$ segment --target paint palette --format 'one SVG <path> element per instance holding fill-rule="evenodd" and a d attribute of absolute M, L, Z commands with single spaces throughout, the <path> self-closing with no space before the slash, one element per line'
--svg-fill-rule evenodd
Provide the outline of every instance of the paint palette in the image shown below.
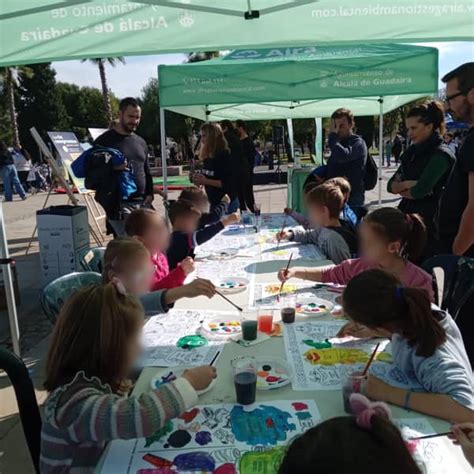
<path fill-rule="evenodd" d="M 223 337 L 229 337 L 234 336 L 241 333 L 241 323 L 239 319 L 229 320 L 216 319 L 204 322 L 202 325 L 202 329 L 206 332 L 211 334 L 211 335 Z"/>
<path fill-rule="evenodd" d="M 332 311 L 334 304 L 326 300 L 319 298 L 315 297 L 309 299 L 305 301 L 297 301 L 296 312 L 299 314 L 304 314 L 310 316 L 319 316 L 324 315 Z"/>
<path fill-rule="evenodd" d="M 155 390 L 159 388 L 163 385 L 167 383 L 171 382 L 182 376 L 186 368 L 178 368 L 171 370 L 161 371 L 154 376 L 150 382 L 151 388 Z M 215 385 L 217 379 L 213 379 L 209 386 L 202 390 L 198 390 L 195 392 L 199 395 L 209 392 Z"/>
<path fill-rule="evenodd" d="M 238 250 L 236 249 L 227 249 L 229 250 L 224 250 L 214 253 L 212 253 L 207 257 L 211 260 L 229 260 L 237 256 Z"/>
<path fill-rule="evenodd" d="M 257 365 L 257 389 L 262 390 L 273 390 L 290 384 L 294 374 L 293 368 L 283 359 L 272 357 L 262 357 L 256 359 Z"/>
<path fill-rule="evenodd" d="M 230 294 L 238 293 L 243 291 L 247 288 L 250 283 L 248 279 L 244 278 L 232 277 L 224 278 L 218 281 L 216 285 L 215 285 L 218 290 L 223 293 Z"/>

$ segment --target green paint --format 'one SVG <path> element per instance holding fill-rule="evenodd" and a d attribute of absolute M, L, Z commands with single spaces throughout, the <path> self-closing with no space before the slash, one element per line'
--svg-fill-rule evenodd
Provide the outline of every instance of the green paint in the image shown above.
<path fill-rule="evenodd" d="M 208 343 L 207 339 L 202 336 L 198 335 L 190 335 L 180 338 L 177 342 L 177 347 L 185 349 L 190 349 L 207 345 Z"/>
<path fill-rule="evenodd" d="M 172 421 L 168 421 L 165 425 L 151 436 L 146 438 L 145 448 L 150 446 L 154 443 L 159 441 L 161 438 L 170 433 L 173 431 L 173 425 Z"/>
<path fill-rule="evenodd" d="M 309 340 L 303 340 L 303 343 L 307 345 L 316 349 L 325 349 L 332 348 L 332 344 L 327 340 L 323 342 L 320 342 L 311 340 L 307 339 Z"/>
<path fill-rule="evenodd" d="M 306 412 L 297 412 L 295 413 L 298 419 L 301 420 L 306 420 L 312 418 L 311 413 L 304 411 Z"/>
<path fill-rule="evenodd" d="M 284 447 L 279 447 L 268 450 L 259 452 L 255 451 L 244 452 L 240 458 L 239 469 L 240 474 L 265 474 L 278 472 L 279 467 L 284 456 L 285 452 Z"/>

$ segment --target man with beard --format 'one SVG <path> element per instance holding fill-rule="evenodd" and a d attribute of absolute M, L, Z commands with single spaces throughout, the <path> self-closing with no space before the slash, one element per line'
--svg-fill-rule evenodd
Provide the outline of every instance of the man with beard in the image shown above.
<path fill-rule="evenodd" d="M 148 147 L 144 139 L 135 133 L 141 118 L 141 107 L 136 99 L 129 97 L 123 99 L 119 105 L 119 115 L 118 120 L 112 123 L 110 128 L 103 134 L 97 138 L 94 144 L 101 146 L 119 150 L 125 157 L 128 166 L 132 171 L 137 187 L 137 191 L 126 201 L 120 202 L 118 206 L 120 208 L 117 213 L 107 212 L 108 220 L 113 229 L 113 234 L 122 234 L 123 228 L 123 220 L 132 210 L 144 206 L 151 206 L 154 198 L 153 187 L 153 182 L 149 167 L 148 156 Z"/>
<path fill-rule="evenodd" d="M 474 61 L 462 65 L 445 75 L 442 80 L 446 85 L 446 96 L 445 101 L 448 111 L 455 119 L 468 123 L 471 127 L 459 149 L 456 163 L 454 167 L 441 200 L 438 223 L 439 236 L 443 245 L 442 252 L 474 257 Z"/>

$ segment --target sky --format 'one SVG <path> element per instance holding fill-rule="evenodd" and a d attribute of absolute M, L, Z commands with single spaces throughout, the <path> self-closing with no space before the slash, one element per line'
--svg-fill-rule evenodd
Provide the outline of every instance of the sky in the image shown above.
<path fill-rule="evenodd" d="M 150 77 L 157 77 L 157 65 L 162 64 L 179 64 L 185 62 L 186 54 L 169 54 L 167 55 L 156 55 L 128 57 L 125 65 L 119 64 L 114 68 L 107 66 L 109 87 L 116 96 L 120 98 L 128 96 L 140 96 L 142 88 L 146 85 Z M 88 86 L 100 88 L 100 81 L 98 69 L 95 65 L 78 61 L 53 62 L 53 66 L 57 73 L 57 81 L 73 83 L 82 86 Z M 440 77 L 450 70 L 465 62 L 474 61 L 474 42 L 446 42 L 444 43 L 422 43 L 423 45 L 437 47 L 439 51 L 439 67 Z"/>

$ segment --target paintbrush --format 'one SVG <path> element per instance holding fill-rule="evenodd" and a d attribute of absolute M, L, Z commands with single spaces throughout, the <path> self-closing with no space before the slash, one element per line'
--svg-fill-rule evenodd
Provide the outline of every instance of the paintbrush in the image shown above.
<path fill-rule="evenodd" d="M 291 253 L 284 273 L 285 275 L 288 271 L 292 260 L 293 254 L 294 253 Z M 279 301 L 284 285 L 285 282 L 282 282 L 280 287 L 277 299 Z"/>
<path fill-rule="evenodd" d="M 240 306 L 237 305 L 223 294 L 216 290 L 215 290 L 217 295 L 218 295 L 229 303 L 234 307 L 240 312 L 244 311 L 243 310 Z"/>
<path fill-rule="evenodd" d="M 366 375 L 369 368 L 375 358 L 377 351 L 380 345 L 378 342 L 369 360 L 366 365 L 362 374 L 362 376 L 364 376 Z"/>
<path fill-rule="evenodd" d="M 276 251 L 277 249 L 278 251 L 281 240 L 281 235 L 283 232 L 286 225 L 287 220 L 287 216 L 285 213 L 285 216 L 281 230 L 277 237 L 277 242 L 278 240 Z"/>
<path fill-rule="evenodd" d="M 209 365 L 212 366 L 213 366 L 213 365 L 216 361 L 221 352 L 222 351 L 217 351 L 210 363 Z"/>
<path fill-rule="evenodd" d="M 416 437 L 409 438 L 409 440 L 421 440 L 434 438 L 439 437 L 447 436 L 452 434 L 452 432 L 450 431 L 448 432 L 438 433 Z"/>

